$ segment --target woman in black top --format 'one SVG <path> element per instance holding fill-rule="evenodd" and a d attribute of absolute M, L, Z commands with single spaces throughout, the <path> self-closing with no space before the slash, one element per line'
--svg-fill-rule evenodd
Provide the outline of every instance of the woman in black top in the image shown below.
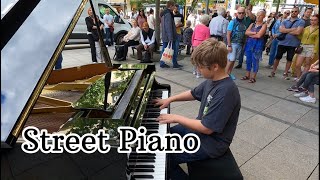
<path fill-rule="evenodd" d="M 97 56 L 95 44 L 96 43 L 94 42 L 99 40 L 98 32 L 97 31 L 97 27 L 94 16 L 93 15 L 92 8 L 89 8 L 88 10 L 88 14 L 89 16 L 85 18 L 85 20 L 87 27 L 87 33 L 90 46 L 91 50 L 92 62 L 96 63 L 97 61 Z M 103 31 L 103 23 L 99 20 L 98 16 L 97 18 L 99 21 L 100 27 L 99 25 L 101 31 Z"/>

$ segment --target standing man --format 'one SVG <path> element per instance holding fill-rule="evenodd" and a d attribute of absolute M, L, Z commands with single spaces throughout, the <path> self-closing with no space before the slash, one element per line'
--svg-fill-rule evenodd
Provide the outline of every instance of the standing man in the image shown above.
<path fill-rule="evenodd" d="M 155 30 L 155 21 L 154 14 L 154 10 L 151 8 L 149 12 L 150 14 L 147 18 L 147 20 L 149 27 L 150 28 L 154 30 Z"/>
<path fill-rule="evenodd" d="M 113 44 L 113 33 L 114 29 L 113 24 L 114 24 L 114 20 L 112 15 L 110 15 L 110 10 L 108 9 L 105 10 L 105 15 L 103 17 L 104 24 L 105 28 L 106 36 L 106 43 L 104 44 L 112 46 Z M 109 40 L 110 38 L 110 42 Z"/>
<path fill-rule="evenodd" d="M 282 22 L 280 27 L 279 30 L 281 33 L 286 33 L 285 39 L 279 42 L 275 61 L 273 67 L 273 69 L 269 77 L 274 77 L 275 75 L 275 71 L 276 71 L 279 64 L 279 62 L 282 57 L 284 53 L 287 53 L 287 61 L 285 69 L 283 76 L 286 79 L 288 79 L 288 72 L 292 62 L 293 57 L 295 53 L 295 48 L 299 46 L 300 45 L 300 41 L 298 37 L 303 31 L 305 23 L 305 21 L 299 18 L 298 19 L 299 9 L 298 7 L 294 7 L 291 12 L 291 18 L 286 20 Z"/>
<path fill-rule="evenodd" d="M 246 27 L 247 29 L 250 25 L 250 24 L 255 22 L 256 18 L 255 15 L 252 13 L 252 9 L 254 7 L 250 4 L 246 7 L 245 11 L 246 15 L 243 20 Z M 244 50 L 245 44 L 243 46 L 243 50 L 242 48 L 241 53 L 238 60 L 239 60 L 238 65 L 234 68 L 238 68 L 236 69 L 242 68 L 243 59 L 244 57 Z M 245 40 L 243 41 L 245 42 Z"/>
<path fill-rule="evenodd" d="M 174 18 L 173 11 L 175 9 L 175 5 L 174 1 L 170 0 L 171 1 L 167 1 L 166 5 L 166 9 L 160 14 L 161 20 L 162 43 L 163 42 L 161 57 L 163 53 L 165 48 L 167 47 L 169 42 L 172 42 L 172 47 L 174 51 L 173 60 L 172 58 L 173 69 L 181 69 L 182 66 L 177 63 L 177 56 L 175 56 L 176 51 L 177 51 L 175 43 L 176 42 L 175 40 L 177 37 L 176 27 L 174 22 Z M 162 61 L 160 61 L 160 67 L 163 68 L 168 68 L 171 66 L 169 66 Z"/>
<path fill-rule="evenodd" d="M 229 23 L 227 19 L 224 18 L 226 14 L 226 10 L 224 8 L 220 7 L 219 7 L 217 11 L 218 16 L 213 18 L 210 22 L 209 26 L 210 32 L 210 36 L 215 38 L 219 41 L 224 41 L 222 40 L 226 39 L 227 32 L 227 28 Z"/>
<path fill-rule="evenodd" d="M 174 21 L 176 29 L 177 36 L 175 40 L 175 44 L 176 48 L 175 46 L 176 51 L 175 51 L 173 56 L 177 59 L 178 55 L 179 48 L 180 44 L 180 42 L 182 39 L 182 28 L 184 25 L 184 17 L 181 13 L 180 15 L 179 9 L 179 5 L 177 4 L 175 4 L 175 7 L 173 11 L 174 17 Z"/>
<path fill-rule="evenodd" d="M 308 26 L 310 26 L 310 18 L 313 11 L 314 10 L 310 7 L 306 9 L 304 13 L 302 18 L 305 22 L 305 24 L 304 28 Z M 295 71 L 296 63 L 297 55 L 294 55 L 291 66 L 292 74 L 292 76 L 295 76 Z M 300 34 L 299 39 L 303 38 L 302 37 L 303 32 L 302 34 L 301 32 L 301 36 Z M 316 60 L 315 58 L 314 60 Z"/>
<path fill-rule="evenodd" d="M 281 14 L 279 14 L 278 18 L 275 23 L 271 30 L 272 34 L 272 38 L 273 38 L 270 49 L 269 60 L 267 67 L 267 68 L 271 69 L 274 67 L 272 67 L 274 63 L 275 57 L 277 53 L 278 44 L 279 40 L 277 40 L 277 37 L 282 33 L 279 30 L 280 26 L 283 21 L 287 19 L 290 14 L 290 11 L 288 10 L 286 10 L 283 15 Z"/>
<path fill-rule="evenodd" d="M 245 12 L 245 8 L 240 6 L 237 10 L 237 16 L 235 19 L 231 20 L 228 26 L 227 31 L 227 45 L 229 54 L 228 55 L 228 60 L 226 68 L 226 71 L 233 80 L 235 80 L 235 76 L 231 74 L 234 64 L 236 59 L 238 59 L 241 53 L 242 50 L 243 52 L 243 48 L 245 41 L 245 32 L 247 27 L 246 26 L 244 20 Z"/>

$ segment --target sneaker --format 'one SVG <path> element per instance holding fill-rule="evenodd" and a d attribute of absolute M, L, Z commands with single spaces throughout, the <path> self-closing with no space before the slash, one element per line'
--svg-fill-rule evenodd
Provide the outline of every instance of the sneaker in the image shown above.
<path fill-rule="evenodd" d="M 267 65 L 266 68 L 271 69 L 273 69 L 273 66 L 271 65 Z"/>
<path fill-rule="evenodd" d="M 196 77 L 197 78 L 202 78 L 202 75 L 201 74 L 197 74 Z"/>
<path fill-rule="evenodd" d="M 179 64 L 178 63 L 178 67 L 182 67 L 181 68 L 184 66 Z"/>
<path fill-rule="evenodd" d="M 236 78 L 233 74 L 229 74 L 229 75 L 232 80 L 236 80 Z"/>
<path fill-rule="evenodd" d="M 298 90 L 298 87 L 295 85 L 292 86 L 287 89 L 289 91 L 293 91 Z"/>
<path fill-rule="evenodd" d="M 160 68 L 170 68 L 170 66 L 166 64 L 162 64 L 164 65 L 160 65 Z"/>
<path fill-rule="evenodd" d="M 304 97 L 308 95 L 306 92 L 298 92 L 300 93 L 296 93 L 295 92 L 294 97 Z"/>
<path fill-rule="evenodd" d="M 192 74 L 195 75 L 196 75 L 196 71 L 193 71 Z"/>
<path fill-rule="evenodd" d="M 300 79 L 296 77 L 292 80 L 295 82 L 298 82 L 299 80 Z"/>
<path fill-rule="evenodd" d="M 309 95 L 305 97 L 300 97 L 299 99 L 304 102 L 316 103 L 314 102 L 316 102 L 316 98 L 314 97 L 312 97 Z"/>
<path fill-rule="evenodd" d="M 234 68 L 238 69 L 242 68 L 242 64 L 239 64 Z"/>

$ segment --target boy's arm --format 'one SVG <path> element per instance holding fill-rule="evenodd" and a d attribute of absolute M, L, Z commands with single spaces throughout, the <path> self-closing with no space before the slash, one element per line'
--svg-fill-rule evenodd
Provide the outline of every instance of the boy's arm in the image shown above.
<path fill-rule="evenodd" d="M 186 118 L 186 117 L 174 114 L 163 114 L 159 116 L 157 120 L 162 124 L 171 123 L 178 123 L 187 128 L 201 133 L 209 135 L 213 133 L 214 132 L 210 129 L 204 126 L 201 122 L 201 120 L 193 119 Z"/>
<path fill-rule="evenodd" d="M 191 93 L 191 90 L 184 92 L 174 96 L 172 96 L 166 99 L 162 99 L 156 98 L 158 99 L 154 100 L 154 104 L 156 105 L 160 105 L 160 109 L 166 108 L 171 102 L 180 101 L 188 101 L 195 100 L 195 99 Z"/>

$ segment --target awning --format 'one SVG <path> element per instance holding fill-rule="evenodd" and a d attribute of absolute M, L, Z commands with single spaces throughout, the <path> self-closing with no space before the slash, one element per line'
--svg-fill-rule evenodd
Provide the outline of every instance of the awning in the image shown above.
<path fill-rule="evenodd" d="M 319 0 L 303 0 L 307 3 L 315 4 L 319 5 Z"/>

